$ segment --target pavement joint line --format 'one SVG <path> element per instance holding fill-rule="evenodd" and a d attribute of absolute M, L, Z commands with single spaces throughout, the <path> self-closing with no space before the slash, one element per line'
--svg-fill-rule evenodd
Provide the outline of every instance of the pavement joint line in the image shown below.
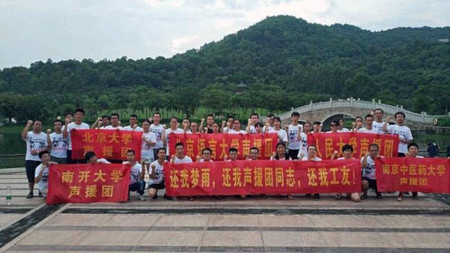
<path fill-rule="evenodd" d="M 196 252 L 200 252 L 201 248 L 201 245 L 203 245 L 205 236 L 206 236 L 206 231 L 207 233 L 208 229 L 211 219 L 211 215 L 208 215 L 208 219 L 204 227 L 203 228 L 203 234 Z"/>
<path fill-rule="evenodd" d="M 9 242 L 7 244 L 0 248 L 0 253 L 4 252 L 13 246 L 21 240 L 33 232 L 48 221 L 49 220 L 53 218 L 57 215 L 59 214 L 65 209 L 71 205 L 70 203 L 64 205 L 43 219 L 33 226 L 28 228 L 28 229 L 21 233 L 16 237 Z M 25 217 L 26 217 L 32 214 L 45 206 L 48 206 L 44 203 L 27 213 Z M 11 223 L 14 224 L 15 222 Z M 10 224 L 8 227 L 11 226 Z"/>
<path fill-rule="evenodd" d="M 415 248 L 407 247 L 403 248 L 373 247 L 326 247 L 286 246 L 200 246 L 200 252 L 314 252 L 352 253 L 358 253 L 362 252 L 369 253 L 421 253 L 425 252 L 430 253 L 448 253 L 448 249 L 444 248 Z M 160 252 L 197 252 L 197 246 L 145 246 L 141 245 L 137 246 L 125 245 L 117 245 L 113 246 L 107 245 L 15 245 L 11 250 L 20 251 L 59 251 L 57 252 L 64 251 L 68 252 L 73 251 L 96 252 L 117 251 Z"/>
<path fill-rule="evenodd" d="M 389 228 L 367 227 L 313 227 L 309 226 L 303 227 L 288 227 L 284 226 L 280 227 L 264 226 L 257 226 L 253 227 L 243 226 L 184 226 L 107 226 L 61 226 L 56 225 L 46 226 L 45 225 L 35 229 L 42 231 L 108 231 L 166 231 L 214 231 L 241 231 L 278 232 L 350 232 L 373 233 L 450 233 L 450 228 L 411 228 L 405 227 Z"/>
<path fill-rule="evenodd" d="M 307 209 L 303 208 L 279 209 L 274 208 L 270 209 L 265 208 L 245 209 L 235 209 L 232 205 L 225 208 L 184 208 L 160 209 L 152 209 L 151 207 L 144 209 L 127 208 L 117 209 L 97 208 L 99 207 L 87 208 L 66 208 L 62 213 L 69 214 L 153 214 L 176 215 L 184 214 L 186 215 L 209 214 L 219 214 L 224 215 L 231 214 L 245 214 L 249 215 L 260 214 L 291 215 L 302 215 L 306 214 L 317 215 L 384 215 L 435 215 L 446 216 L 450 215 L 450 209 L 379 209 L 375 208 L 369 209 L 313 209 L 315 208 Z"/>

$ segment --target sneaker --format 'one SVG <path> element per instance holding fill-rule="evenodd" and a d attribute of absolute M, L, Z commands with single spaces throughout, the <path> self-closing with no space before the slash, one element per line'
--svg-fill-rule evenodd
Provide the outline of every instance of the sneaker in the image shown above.
<path fill-rule="evenodd" d="M 335 197 L 336 200 L 340 200 L 342 198 L 342 194 L 338 193 Z"/>
<path fill-rule="evenodd" d="M 140 194 L 138 194 L 138 199 L 141 201 L 145 201 L 146 200 L 144 196 Z"/>
<path fill-rule="evenodd" d="M 381 193 L 377 192 L 376 194 L 376 198 L 381 199 L 382 197 Z"/>
<path fill-rule="evenodd" d="M 33 198 L 33 192 L 29 192 L 29 194 L 25 197 L 28 199 Z"/>
<path fill-rule="evenodd" d="M 38 196 L 38 197 L 42 198 L 43 196 L 41 192 L 42 191 L 39 191 Z"/>
<path fill-rule="evenodd" d="M 403 202 L 403 197 L 402 196 L 398 196 L 397 199 L 397 201 L 401 202 L 402 200 Z"/>
<path fill-rule="evenodd" d="M 320 195 L 318 194 L 314 194 L 314 200 L 316 200 L 316 201 L 320 199 Z"/>
<path fill-rule="evenodd" d="M 168 196 L 167 196 L 165 193 L 163 198 L 167 200 L 173 200 L 173 198 Z"/>
<path fill-rule="evenodd" d="M 260 196 L 262 197 L 260 198 L 267 199 L 267 195 L 265 194 L 261 194 Z"/>
<path fill-rule="evenodd" d="M 412 195 L 413 198 L 416 198 L 418 196 L 418 192 L 413 192 Z"/>
<path fill-rule="evenodd" d="M 367 193 L 363 193 L 360 198 L 361 199 L 367 199 L 368 198 Z"/>

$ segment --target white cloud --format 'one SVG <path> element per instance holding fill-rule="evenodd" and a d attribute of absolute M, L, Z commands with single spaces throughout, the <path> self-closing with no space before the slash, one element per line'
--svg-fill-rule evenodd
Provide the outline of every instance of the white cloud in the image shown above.
<path fill-rule="evenodd" d="M 290 15 L 320 24 L 346 23 L 372 30 L 384 30 L 400 26 L 420 27 L 425 26 L 448 26 L 450 22 L 447 11 L 450 7 L 450 1 L 444 0 L 425 1 L 419 0 L 354 0 L 194 0 L 98 0 L 94 1 L 58 0 L 2 0 L 0 4 L 0 68 L 9 67 L 18 65 L 27 66 L 33 62 L 50 58 L 54 61 L 73 59 L 91 58 L 97 61 L 105 58 L 114 59 L 123 56 L 135 59 L 160 56 L 169 57 L 176 53 L 180 53 L 193 48 L 198 48 L 206 43 L 220 40 L 225 36 L 257 23 L 268 16 L 283 15 Z"/>

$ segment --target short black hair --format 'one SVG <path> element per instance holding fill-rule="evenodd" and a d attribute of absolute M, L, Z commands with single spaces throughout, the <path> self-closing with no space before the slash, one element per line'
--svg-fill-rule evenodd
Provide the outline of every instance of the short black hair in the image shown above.
<path fill-rule="evenodd" d="M 87 161 L 88 163 L 89 161 L 92 157 L 96 156 L 95 152 L 91 151 L 89 151 L 85 153 L 85 158 Z"/>
<path fill-rule="evenodd" d="M 321 125 L 321 122 L 319 121 L 315 121 L 314 120 L 313 125 Z"/>
<path fill-rule="evenodd" d="M 258 148 L 256 147 L 251 147 L 250 150 L 251 153 L 251 150 L 255 150 L 259 152 L 258 153 L 260 152 Z"/>
<path fill-rule="evenodd" d="M 132 149 L 130 149 L 126 152 L 129 153 L 133 153 L 133 155 L 135 155 L 135 151 Z"/>
<path fill-rule="evenodd" d="M 182 146 L 184 149 L 184 144 L 181 142 L 179 142 L 175 144 L 175 147 Z"/>
<path fill-rule="evenodd" d="M 296 116 L 300 117 L 300 113 L 298 112 L 292 112 L 291 117 Z"/>
<path fill-rule="evenodd" d="M 202 150 L 202 155 L 205 151 L 209 151 L 212 155 L 212 150 L 209 148 L 205 148 Z"/>
<path fill-rule="evenodd" d="M 131 113 L 130 118 L 137 118 L 138 120 L 138 116 L 136 114 L 132 114 Z"/>
<path fill-rule="evenodd" d="M 75 113 L 80 112 L 84 115 L 85 115 L 85 111 L 81 108 L 77 108 L 79 109 L 76 109 L 74 113 L 77 114 Z"/>
<path fill-rule="evenodd" d="M 350 150 L 353 154 L 353 149 L 352 145 L 348 144 L 344 145 L 342 148 L 342 152 L 347 151 L 345 150 Z"/>
<path fill-rule="evenodd" d="M 401 112 L 397 112 L 394 114 L 394 118 L 398 117 L 397 116 L 397 115 L 401 115 L 405 118 L 406 118 L 405 113 Z"/>
<path fill-rule="evenodd" d="M 233 147 L 232 146 L 229 150 L 229 154 L 230 152 L 234 152 L 238 153 L 238 149 Z"/>
<path fill-rule="evenodd" d="M 418 150 L 419 148 L 419 147 L 417 143 L 413 142 L 411 144 L 410 142 L 407 146 L 408 151 L 410 147 L 415 146 Z"/>
<path fill-rule="evenodd" d="M 49 154 L 50 156 L 50 152 L 46 150 L 42 150 L 44 151 L 40 151 L 38 155 L 40 159 L 41 159 L 44 154 Z"/>
<path fill-rule="evenodd" d="M 120 119 L 120 117 L 118 113 L 112 113 L 110 117 L 112 118 L 113 116 L 117 116 L 118 119 Z"/>
<path fill-rule="evenodd" d="M 61 123 L 63 126 L 64 124 L 61 120 L 57 119 L 55 120 L 54 120 L 53 124 L 57 122 Z"/>
<path fill-rule="evenodd" d="M 103 114 L 102 119 L 107 118 L 109 120 L 110 120 L 110 116 L 108 115 L 104 115 Z"/>

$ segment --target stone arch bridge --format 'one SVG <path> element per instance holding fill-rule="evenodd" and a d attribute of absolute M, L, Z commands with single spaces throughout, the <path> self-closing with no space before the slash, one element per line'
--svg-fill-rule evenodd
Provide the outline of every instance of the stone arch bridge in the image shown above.
<path fill-rule="evenodd" d="M 319 121 L 325 124 L 338 116 L 342 116 L 346 118 L 354 118 L 357 116 L 362 116 L 363 118 L 373 110 L 380 107 L 384 112 L 384 120 L 388 116 L 393 117 L 395 113 L 400 111 L 406 114 L 405 124 L 414 130 L 422 130 L 429 126 L 433 126 L 435 122 L 438 118 L 446 116 L 447 115 L 428 115 L 426 112 L 416 113 L 406 110 L 401 106 L 394 106 L 381 103 L 381 100 L 364 101 L 357 99 L 350 98 L 346 100 L 338 99 L 340 100 L 334 100 L 330 98 L 330 101 L 313 103 L 296 108 L 292 108 L 291 111 L 278 115 L 285 124 L 290 121 L 291 113 L 295 111 L 301 113 L 300 121 L 306 122 L 307 121 L 313 122 L 314 121 Z"/>

